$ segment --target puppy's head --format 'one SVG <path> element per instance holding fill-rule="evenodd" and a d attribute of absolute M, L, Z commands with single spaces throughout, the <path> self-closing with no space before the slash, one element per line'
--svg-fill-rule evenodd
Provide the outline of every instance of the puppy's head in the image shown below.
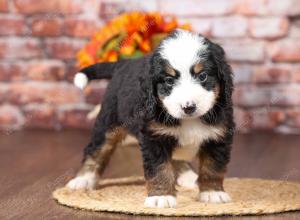
<path fill-rule="evenodd" d="M 152 62 L 155 81 L 155 91 L 163 106 L 170 115 L 177 119 L 184 119 L 201 117 L 207 113 L 216 104 L 221 93 L 226 93 L 225 87 L 232 86 L 231 73 L 230 68 L 225 61 L 223 48 L 211 42 L 207 39 L 199 35 L 186 31 L 178 29 L 163 41 L 155 52 L 153 56 Z M 227 94 L 223 94 L 224 100 Z"/>

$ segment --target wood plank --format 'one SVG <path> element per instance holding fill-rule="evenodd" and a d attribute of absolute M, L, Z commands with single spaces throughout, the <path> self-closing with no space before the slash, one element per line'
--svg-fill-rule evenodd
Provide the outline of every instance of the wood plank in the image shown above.
<path fill-rule="evenodd" d="M 0 219 L 62 219 L 66 220 L 71 219 L 175 219 L 144 216 L 133 216 L 120 214 L 98 213 L 76 210 L 58 205 L 51 199 L 51 192 L 56 188 L 65 184 L 75 173 L 80 164 L 82 151 L 90 136 L 90 131 L 73 130 L 60 132 L 46 131 L 25 131 L 8 134 L 0 134 L 0 141 Z M 232 159 L 229 168 L 228 176 L 247 177 L 255 177 L 273 179 L 300 181 L 300 136 L 292 135 L 283 135 L 259 132 L 254 134 L 244 134 L 236 135 L 233 148 Z M 140 153 L 136 146 L 128 146 L 117 149 L 108 168 L 104 174 L 104 178 L 111 177 L 118 177 L 142 174 L 142 165 Z M 289 212 L 291 213 L 263 216 L 229 217 L 212 217 L 208 219 L 237 219 L 252 220 L 256 219 L 269 220 L 290 219 L 295 220 L 300 218 L 300 212 Z M 178 219 L 191 219 L 189 218 L 174 218 Z"/>

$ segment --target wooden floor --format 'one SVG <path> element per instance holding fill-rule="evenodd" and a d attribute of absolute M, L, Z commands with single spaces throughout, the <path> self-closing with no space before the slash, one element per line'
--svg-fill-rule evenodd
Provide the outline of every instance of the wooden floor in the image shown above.
<path fill-rule="evenodd" d="M 0 219 L 24 220 L 51 219 L 88 219 L 157 219 L 157 217 L 144 217 L 106 213 L 95 213 L 76 210 L 58 205 L 51 198 L 51 192 L 56 188 L 65 184 L 69 178 L 73 176 L 80 163 L 82 148 L 87 142 L 90 135 L 88 131 L 77 131 L 54 132 L 46 131 L 31 131 L 1 134 L 0 141 Z M 260 132 L 252 135 L 237 135 L 234 144 L 232 158 L 229 169 L 228 176 L 245 177 L 258 177 L 262 178 L 292 180 L 300 181 L 300 136 L 285 136 Z M 142 174 L 140 154 L 136 147 L 121 147 L 115 154 L 104 176 L 109 177 L 118 177 L 136 174 Z M 300 212 L 289 212 L 291 213 L 265 216 L 258 216 L 211 218 L 206 219 L 249 219 L 276 220 L 283 219 L 296 220 L 300 219 Z M 162 219 L 191 219 L 189 218 L 166 218 Z"/>

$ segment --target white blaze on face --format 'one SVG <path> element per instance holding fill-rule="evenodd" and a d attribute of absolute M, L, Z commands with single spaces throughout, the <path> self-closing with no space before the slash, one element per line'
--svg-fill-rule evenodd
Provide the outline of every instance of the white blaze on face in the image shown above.
<path fill-rule="evenodd" d="M 185 114 L 182 109 L 182 106 L 185 106 L 187 102 L 192 102 L 196 104 L 196 110 L 192 117 L 198 117 L 204 114 L 210 110 L 213 106 L 215 101 L 215 93 L 212 91 L 208 91 L 199 84 L 194 81 L 191 76 L 182 75 L 179 79 L 177 84 L 173 87 L 171 94 L 163 99 L 162 101 L 164 105 L 168 111 L 173 117 L 178 118 L 184 118 Z"/>
<path fill-rule="evenodd" d="M 216 99 L 214 91 L 208 91 L 198 82 L 191 76 L 190 70 L 197 62 L 201 62 L 201 58 L 199 58 L 199 54 L 204 53 L 208 46 L 204 44 L 204 38 L 198 35 L 182 30 L 178 30 L 175 37 L 164 41 L 159 49 L 161 49 L 160 53 L 163 58 L 167 60 L 173 68 L 179 71 L 180 76 L 173 88 L 170 95 L 164 98 L 162 101 L 169 114 L 176 118 L 184 118 L 186 116 L 182 109 L 188 103 L 196 103 L 196 112 L 191 116 L 198 117 L 204 114 L 212 108 Z"/>

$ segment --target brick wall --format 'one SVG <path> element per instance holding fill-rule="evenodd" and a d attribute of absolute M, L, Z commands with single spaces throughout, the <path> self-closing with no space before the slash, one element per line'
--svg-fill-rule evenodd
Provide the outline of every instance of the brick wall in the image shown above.
<path fill-rule="evenodd" d="M 74 58 L 76 51 L 84 45 L 97 27 L 101 27 L 106 20 L 124 11 L 133 10 L 159 11 L 165 14 L 176 14 L 181 21 L 191 22 L 194 30 L 207 36 L 222 44 L 234 69 L 236 89 L 234 94 L 235 112 L 238 130 L 247 131 L 254 129 L 268 129 L 283 132 L 299 132 L 300 128 L 300 11 L 300 1 L 295 0 L 160 0 L 31 0 L 0 0 L 0 128 L 7 132 L 22 128 L 46 128 L 55 129 L 72 127 L 79 128 L 88 128 L 93 123 L 86 120 L 86 114 L 103 95 L 107 82 L 103 81 L 92 85 L 91 89 L 83 93 L 73 86 L 71 82 L 73 75 L 76 71 L 76 67 Z"/>

